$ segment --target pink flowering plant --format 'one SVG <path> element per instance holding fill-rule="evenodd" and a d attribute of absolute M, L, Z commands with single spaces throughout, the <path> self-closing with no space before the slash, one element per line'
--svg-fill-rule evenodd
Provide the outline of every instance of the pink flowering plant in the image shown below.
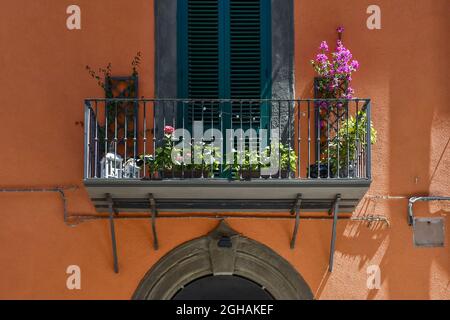
<path fill-rule="evenodd" d="M 359 69 L 359 62 L 353 59 L 351 51 L 344 46 L 342 40 L 342 35 L 344 31 L 344 27 L 339 27 L 337 30 L 339 36 L 337 42 L 334 52 L 330 52 L 329 44 L 325 41 L 322 41 L 319 47 L 319 52 L 311 63 L 318 76 L 315 82 L 316 98 L 325 100 L 316 103 L 316 108 L 318 108 L 319 116 L 318 122 L 320 127 L 321 135 L 321 150 L 325 151 L 327 144 L 327 130 L 328 120 L 333 113 L 339 117 L 343 115 L 345 101 L 338 101 L 334 102 L 326 101 L 328 99 L 352 99 L 354 94 L 354 90 L 351 86 L 352 74 Z M 327 155 L 322 151 L 322 158 Z"/>
<path fill-rule="evenodd" d="M 140 157 L 145 163 L 148 168 L 149 174 L 153 176 L 159 171 L 163 170 L 171 170 L 174 164 L 172 160 L 172 152 L 173 146 L 172 137 L 175 130 L 172 126 L 165 126 L 164 129 L 163 145 L 155 149 L 155 154 L 144 155 L 140 156 Z"/>
<path fill-rule="evenodd" d="M 318 99 L 352 99 L 354 95 L 354 90 L 351 86 L 352 74 L 358 70 L 360 66 L 358 61 L 353 59 L 351 51 L 345 47 L 341 39 L 344 31 L 344 27 L 339 27 L 337 30 L 339 37 L 337 41 L 336 47 L 334 52 L 330 52 L 329 44 L 325 41 L 322 41 L 319 47 L 319 52 L 311 63 L 318 76 L 315 82 L 316 91 Z M 319 118 L 320 129 L 322 132 L 322 148 L 326 143 L 327 120 L 331 111 L 340 115 L 343 111 L 344 101 L 331 102 L 327 101 L 322 101 L 316 104 L 319 110 L 320 120 Z"/>
<path fill-rule="evenodd" d="M 173 161 L 172 157 L 173 143 L 172 139 L 175 129 L 171 126 L 165 126 L 164 129 L 163 145 L 157 148 L 155 153 L 156 157 L 155 161 L 156 167 L 160 170 L 172 170 L 173 166 L 178 164 Z"/>
<path fill-rule="evenodd" d="M 360 65 L 358 61 L 354 59 L 350 50 L 344 46 L 342 41 L 343 27 L 339 27 L 337 30 L 339 36 L 335 50 L 331 53 L 327 41 L 322 41 L 319 47 L 319 52 L 311 63 L 318 76 L 315 83 L 317 96 L 316 98 L 325 100 L 316 103 L 316 108 L 318 108 L 319 122 L 321 134 L 320 140 L 321 156 L 322 163 L 330 162 L 331 176 L 335 176 L 337 172 L 344 176 L 351 175 L 351 163 L 348 163 L 348 159 L 353 160 L 356 156 L 357 141 L 364 141 L 367 122 L 367 116 L 365 111 L 361 110 L 357 114 L 356 118 L 350 117 L 346 121 L 345 111 L 346 99 L 353 99 L 355 92 L 351 85 L 353 73 L 359 70 Z M 329 129 L 329 119 L 333 117 L 339 119 L 343 119 L 340 124 L 337 136 L 328 141 L 327 138 L 327 132 Z M 371 125 L 371 143 L 375 143 L 377 132 Z M 337 101 L 328 101 L 328 99 L 337 99 Z"/>
<path fill-rule="evenodd" d="M 360 66 L 358 61 L 353 59 L 351 51 L 344 46 L 341 40 L 338 40 L 336 50 L 330 54 L 330 50 L 327 42 L 323 41 L 320 45 L 319 49 L 320 51 L 316 56 L 315 60 L 311 60 L 312 66 L 319 76 L 317 89 L 322 99 L 352 99 L 354 94 L 354 90 L 351 86 L 352 74 L 358 70 Z M 338 31 L 344 32 L 341 26 Z"/>

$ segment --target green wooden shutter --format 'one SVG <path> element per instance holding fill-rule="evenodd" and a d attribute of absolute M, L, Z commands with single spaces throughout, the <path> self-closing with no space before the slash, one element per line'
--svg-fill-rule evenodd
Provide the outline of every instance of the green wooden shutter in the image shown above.
<path fill-rule="evenodd" d="M 219 92 L 220 88 L 219 81 L 219 0 L 179 0 L 178 23 L 179 27 L 178 48 L 179 75 L 178 77 L 179 97 L 183 98 L 203 100 L 214 99 L 219 98 Z M 215 126 L 219 124 L 219 115 L 218 104 L 205 104 L 197 103 L 188 105 L 182 104 L 178 107 L 182 116 L 177 118 L 182 121 L 183 117 L 186 126 L 191 126 L 192 120 L 197 121 L 202 120 L 209 124 L 212 120 Z"/>
<path fill-rule="evenodd" d="M 178 49 L 179 75 L 178 79 L 179 97 L 183 98 L 204 100 L 221 98 L 226 99 L 271 99 L 271 27 L 270 0 L 178 0 Z M 216 104 L 203 105 L 199 103 L 193 105 L 181 107 L 182 118 L 187 124 L 191 124 L 193 120 L 204 120 L 206 126 L 210 123 L 219 124 L 219 106 L 225 114 L 221 120 L 224 128 L 244 126 L 258 128 L 262 127 L 266 128 L 269 122 L 270 112 L 269 104 L 265 103 L 235 103 L 231 105 L 225 104 L 220 105 Z"/>
<path fill-rule="evenodd" d="M 230 98 L 235 99 L 269 99 L 271 95 L 270 67 L 271 63 L 270 59 L 271 55 L 270 36 L 270 1 L 262 0 L 230 0 Z M 269 114 L 267 104 L 253 103 L 234 103 L 232 107 L 233 119 L 233 127 L 238 127 L 242 124 L 247 129 L 250 125 L 254 128 L 267 127 Z"/>

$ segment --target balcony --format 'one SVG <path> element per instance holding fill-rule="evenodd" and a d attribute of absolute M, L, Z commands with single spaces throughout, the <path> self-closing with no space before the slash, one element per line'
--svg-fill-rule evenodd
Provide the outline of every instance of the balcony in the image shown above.
<path fill-rule="evenodd" d="M 194 100 L 172 99 L 87 99 L 85 103 L 85 131 L 84 184 L 98 212 L 110 212 L 111 208 L 120 212 L 148 211 L 150 204 L 166 212 L 287 211 L 297 208 L 311 212 L 330 210 L 338 198 L 340 212 L 353 212 L 371 184 L 371 142 L 370 99 L 336 100 L 305 99 L 291 100 Z"/>

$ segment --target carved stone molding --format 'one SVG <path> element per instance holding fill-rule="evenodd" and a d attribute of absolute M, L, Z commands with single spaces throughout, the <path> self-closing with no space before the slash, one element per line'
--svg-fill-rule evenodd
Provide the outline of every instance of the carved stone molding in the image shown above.
<path fill-rule="evenodd" d="M 230 275 L 239 276 L 251 280 L 267 290 L 275 300 L 306 300 L 313 299 L 313 295 L 308 285 L 298 272 L 283 258 L 271 249 L 264 245 L 241 235 L 229 227 L 223 220 L 212 232 L 205 236 L 185 243 L 171 251 L 157 263 L 150 270 L 144 277 L 133 296 L 137 300 L 170 300 L 183 288 L 195 280 L 212 275 Z"/>

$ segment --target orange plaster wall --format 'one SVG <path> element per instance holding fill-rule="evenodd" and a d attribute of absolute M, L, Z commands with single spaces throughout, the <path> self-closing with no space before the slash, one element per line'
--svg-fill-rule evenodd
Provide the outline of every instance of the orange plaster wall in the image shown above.
<path fill-rule="evenodd" d="M 406 199 L 386 200 L 386 196 L 435 195 L 450 195 L 450 152 L 449 61 L 450 47 L 448 40 L 450 3 L 446 0 L 380 0 L 375 2 L 363 0 L 321 1 L 295 0 L 296 62 L 296 97 L 310 97 L 313 73 L 309 63 L 321 40 L 335 41 L 335 27 L 341 24 L 347 28 L 343 40 L 363 66 L 353 79 L 358 97 L 373 98 L 373 119 L 379 137 L 374 149 L 373 169 L 374 181 L 368 197 L 355 214 L 383 214 L 391 220 L 390 229 L 376 224 L 369 227 L 360 222 L 341 221 L 338 225 L 337 249 L 334 274 L 327 274 L 331 221 L 302 221 L 297 248 L 290 251 L 289 243 L 293 225 L 291 221 L 266 221 L 229 219 L 230 225 L 238 231 L 271 247 L 293 264 L 307 281 L 317 299 L 450 299 L 450 263 L 448 231 L 445 249 L 415 249 L 412 243 L 412 229 L 406 225 Z M 84 68 L 86 64 L 96 67 L 112 62 L 114 74 L 129 74 L 131 58 L 139 50 L 143 55 L 140 83 L 140 95 L 153 97 L 153 1 L 86 0 L 68 1 L 44 0 L 16 0 L 4 3 L 0 12 L 0 106 L 0 134 L 3 138 L 0 154 L 0 187 L 16 187 L 76 185 L 81 188 L 68 193 L 69 211 L 73 213 L 92 214 L 93 210 L 82 184 L 83 129 L 77 122 L 83 121 L 83 98 L 101 95 L 101 91 L 88 76 Z M 109 229 L 106 221 L 92 221 L 70 228 L 63 223 L 62 203 L 56 194 L 0 194 L 0 298 L 49 299 L 129 299 L 143 276 L 156 261 L 177 245 L 208 233 L 218 223 L 209 219 L 157 220 L 161 248 L 156 253 L 152 248 L 149 221 L 116 221 L 121 273 L 117 275 L 113 273 Z M 82 31 L 68 31 L 65 26 L 67 6 L 75 3 L 82 8 Z M 366 28 L 366 7 L 376 3 L 382 8 L 382 30 L 371 31 Z M 80 265 L 82 274 L 82 290 L 73 292 L 66 288 L 66 268 L 70 265 Z M 447 216 L 450 208 L 446 203 L 417 206 L 417 213 L 427 216 Z M 382 285 L 380 290 L 368 290 L 366 268 L 371 265 L 380 265 Z M 445 227 L 450 229 L 448 218 Z"/>

